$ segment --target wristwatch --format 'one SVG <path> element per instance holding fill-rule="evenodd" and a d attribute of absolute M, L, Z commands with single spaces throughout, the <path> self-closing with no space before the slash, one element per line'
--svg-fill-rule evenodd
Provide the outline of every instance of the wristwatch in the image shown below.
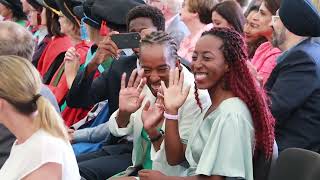
<path fill-rule="evenodd" d="M 153 138 L 150 138 L 148 135 L 148 139 L 152 142 L 155 142 L 161 139 L 164 135 L 165 134 L 163 130 L 161 128 L 159 131 L 159 135 Z"/>

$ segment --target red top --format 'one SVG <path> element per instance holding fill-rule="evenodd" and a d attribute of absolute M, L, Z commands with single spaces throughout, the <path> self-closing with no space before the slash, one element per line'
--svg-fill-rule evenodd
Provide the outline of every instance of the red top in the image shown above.
<path fill-rule="evenodd" d="M 63 62 L 60 66 L 59 68 L 54 75 L 48 87 L 49 87 L 55 96 L 57 100 L 58 104 L 62 104 L 69 90 L 67 84 L 66 76 L 64 72 L 64 69 L 65 63 Z M 89 44 L 85 42 L 81 42 L 75 46 L 76 51 L 80 54 L 80 64 L 84 64 L 85 62 L 87 53 L 90 46 Z M 55 87 L 54 83 L 58 77 L 60 71 L 63 71 L 63 72 L 57 85 Z"/>
<path fill-rule="evenodd" d="M 61 37 L 54 37 L 48 44 L 42 54 L 39 60 L 38 66 L 37 68 L 40 73 L 41 76 L 43 77 L 50 67 L 54 62 L 58 56 L 60 54 L 67 51 L 72 46 L 70 38 L 68 36 L 65 36 Z"/>

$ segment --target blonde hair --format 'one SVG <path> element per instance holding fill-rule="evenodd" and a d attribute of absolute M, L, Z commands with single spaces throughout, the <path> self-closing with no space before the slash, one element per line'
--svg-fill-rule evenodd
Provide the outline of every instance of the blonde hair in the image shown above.
<path fill-rule="evenodd" d="M 16 109 L 18 113 L 29 116 L 35 113 L 34 121 L 33 122 L 36 129 L 42 129 L 54 136 L 68 141 L 68 135 L 67 130 L 62 119 L 48 100 L 40 95 L 41 84 L 42 85 L 40 76 L 38 72 L 32 64 L 25 59 L 21 57 L 15 56 L 0 56 L 0 97 L 5 100 L 9 103 Z"/>

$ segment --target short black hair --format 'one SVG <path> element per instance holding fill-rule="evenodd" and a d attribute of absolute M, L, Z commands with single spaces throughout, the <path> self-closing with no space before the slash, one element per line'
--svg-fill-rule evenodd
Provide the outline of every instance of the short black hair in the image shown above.
<path fill-rule="evenodd" d="M 138 6 L 129 11 L 129 12 L 127 15 L 127 19 L 126 24 L 127 22 L 127 28 L 128 28 L 130 23 L 133 19 L 140 18 L 142 17 L 151 19 L 153 24 L 157 29 L 159 31 L 165 31 L 165 19 L 163 13 L 158 8 L 147 5 L 141 5 L 139 6 Z"/>

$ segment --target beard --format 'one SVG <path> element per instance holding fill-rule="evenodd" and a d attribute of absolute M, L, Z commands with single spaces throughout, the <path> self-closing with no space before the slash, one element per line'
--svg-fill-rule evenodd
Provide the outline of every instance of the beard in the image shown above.
<path fill-rule="evenodd" d="M 283 45 L 287 38 L 286 37 L 286 30 L 287 29 L 283 28 L 279 31 L 278 32 L 273 29 L 272 39 L 272 43 L 273 47 L 276 47 L 282 49 L 280 48 L 282 44 Z"/>

